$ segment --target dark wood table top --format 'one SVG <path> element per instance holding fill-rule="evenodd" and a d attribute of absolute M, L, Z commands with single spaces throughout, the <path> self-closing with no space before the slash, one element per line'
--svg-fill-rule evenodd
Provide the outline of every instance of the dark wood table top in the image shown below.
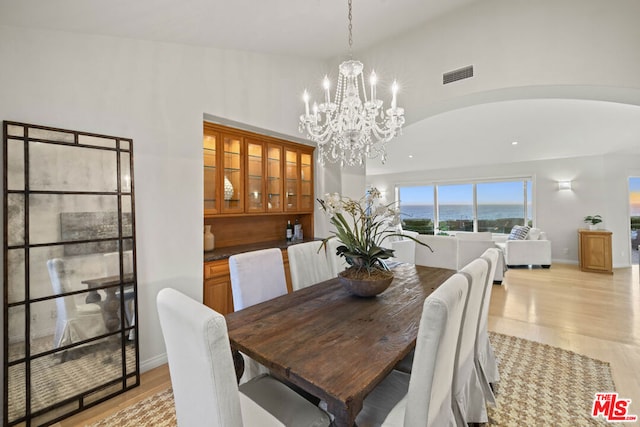
<path fill-rule="evenodd" d="M 374 298 L 361 298 L 349 295 L 335 278 L 227 315 L 226 319 L 232 347 L 268 367 L 274 374 L 327 402 L 329 411 L 336 415 L 335 426 L 352 426 L 365 398 L 377 384 L 389 374 L 396 364 L 414 348 L 425 298 L 456 271 L 446 269 L 400 264 L 394 270 L 394 281 L 386 291 Z"/>
<path fill-rule="evenodd" d="M 119 275 L 113 275 L 115 276 L 110 276 L 88 279 L 82 280 L 81 284 L 86 284 L 90 288 L 96 288 L 107 287 L 115 285 L 120 284 L 121 280 Z M 126 284 L 133 281 L 133 273 L 124 273 L 122 283 Z"/>

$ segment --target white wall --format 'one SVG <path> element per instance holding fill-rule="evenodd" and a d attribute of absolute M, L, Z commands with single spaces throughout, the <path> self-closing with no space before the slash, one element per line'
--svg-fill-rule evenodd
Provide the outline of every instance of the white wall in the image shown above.
<path fill-rule="evenodd" d="M 197 299 L 202 299 L 202 194 L 203 190 L 202 153 L 202 122 L 204 113 L 210 114 L 292 135 L 298 135 L 296 118 L 300 113 L 301 103 L 281 102 L 275 109 L 272 101 L 299 99 L 303 88 L 322 66 L 311 61 L 249 53 L 133 40 L 0 26 L 0 119 L 9 120 L 132 138 L 134 142 L 134 162 L 139 300 L 140 354 L 142 370 L 164 362 L 164 346 L 156 313 L 155 298 L 158 291 L 165 286 L 175 287 Z"/>
<path fill-rule="evenodd" d="M 629 206 L 628 195 L 628 177 L 640 174 L 640 155 L 610 155 L 551 160 L 475 167 L 424 171 L 389 175 L 367 176 L 367 184 L 386 191 L 387 201 L 393 201 L 395 186 L 464 180 L 505 178 L 531 176 L 534 180 L 534 199 L 535 203 L 534 224 L 548 233 L 548 237 L 552 243 L 552 255 L 554 262 L 578 263 L 577 228 L 584 228 L 583 218 L 587 215 L 601 214 L 605 220 L 601 227 L 613 231 L 613 267 L 625 267 L 630 265 L 630 247 L 628 213 Z M 572 180 L 572 191 L 558 191 L 557 181 Z"/>

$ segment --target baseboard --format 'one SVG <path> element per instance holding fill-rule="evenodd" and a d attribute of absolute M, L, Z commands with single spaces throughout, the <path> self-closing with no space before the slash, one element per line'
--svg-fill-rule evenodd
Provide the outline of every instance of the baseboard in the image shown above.
<path fill-rule="evenodd" d="M 140 362 L 140 372 L 143 373 L 150 370 L 167 363 L 167 354 L 163 352 L 163 354 L 156 356 L 146 360 Z"/>
<path fill-rule="evenodd" d="M 552 266 L 553 264 L 553 263 L 566 264 L 578 265 L 579 264 L 578 260 L 572 259 L 554 259 L 556 258 L 552 259 Z"/>
<path fill-rule="evenodd" d="M 560 264 L 566 264 L 579 265 L 579 262 L 576 260 L 555 259 L 554 259 L 553 258 L 553 262 L 556 262 Z M 614 268 L 627 268 L 632 267 L 632 265 L 628 263 L 624 263 L 622 264 L 615 264 L 611 267 Z"/>

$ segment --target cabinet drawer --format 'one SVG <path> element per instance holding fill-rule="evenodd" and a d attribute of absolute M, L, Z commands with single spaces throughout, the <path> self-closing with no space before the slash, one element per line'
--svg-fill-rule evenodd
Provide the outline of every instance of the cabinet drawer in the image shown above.
<path fill-rule="evenodd" d="M 208 262 L 204 264 L 204 280 L 219 276 L 228 276 L 229 274 L 228 260 L 223 260 Z"/>

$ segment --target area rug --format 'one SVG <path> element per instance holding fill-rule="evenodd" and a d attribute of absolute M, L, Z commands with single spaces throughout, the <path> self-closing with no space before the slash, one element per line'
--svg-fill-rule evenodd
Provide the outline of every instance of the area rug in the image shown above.
<path fill-rule="evenodd" d="M 499 362 L 500 381 L 496 388 L 496 408 L 489 408 L 489 426 L 611 426 L 602 418 L 595 419 L 590 416 L 595 393 L 600 392 L 615 391 L 609 364 L 577 353 L 519 338 L 490 332 L 490 339 Z"/>
<path fill-rule="evenodd" d="M 593 359 L 573 352 L 523 339 L 490 332 L 490 339 L 498 356 L 501 379 L 496 389 L 497 406 L 489 409 L 489 426 L 511 427 L 536 426 L 606 426 L 611 425 L 601 418 L 595 419 L 590 416 L 594 393 L 615 390 L 608 363 Z M 176 426 L 176 421 L 171 388 L 167 389 L 118 412 L 90 427 L 132 427 L 149 426 L 172 427 Z"/>

